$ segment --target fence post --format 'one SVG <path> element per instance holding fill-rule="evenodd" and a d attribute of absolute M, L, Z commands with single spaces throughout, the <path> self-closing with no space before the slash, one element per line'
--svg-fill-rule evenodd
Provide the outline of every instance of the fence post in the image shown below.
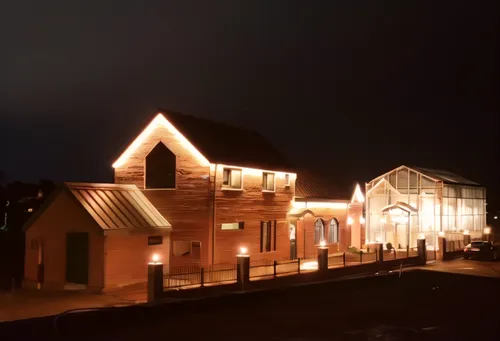
<path fill-rule="evenodd" d="M 362 264 L 363 258 L 363 251 L 360 251 L 360 264 Z"/>
<path fill-rule="evenodd" d="M 319 272 L 326 272 L 328 269 L 328 250 L 329 250 L 327 246 L 323 246 L 318 248 L 318 268 Z"/>
<path fill-rule="evenodd" d="M 155 301 L 159 299 L 163 292 L 163 264 L 158 262 L 149 262 L 148 265 L 148 283 L 147 302 L 151 302 Z"/>
<path fill-rule="evenodd" d="M 427 263 L 427 259 L 426 242 L 425 238 L 421 239 L 417 239 L 418 255 L 420 263 L 424 265 Z"/>
<path fill-rule="evenodd" d="M 273 277 L 276 278 L 277 274 L 277 262 L 278 261 L 274 260 L 273 265 Z"/>
<path fill-rule="evenodd" d="M 245 289 L 249 282 L 250 274 L 250 256 L 247 254 L 238 254 L 237 257 L 237 281 L 241 288 L 241 289 Z"/>
<path fill-rule="evenodd" d="M 410 248 L 408 244 L 407 246 L 407 258 L 411 257 L 410 256 Z"/>
<path fill-rule="evenodd" d="M 392 249 L 394 254 L 394 259 L 396 260 L 397 259 L 397 255 L 396 250 L 395 248 Z"/>
<path fill-rule="evenodd" d="M 344 251 L 343 256 L 343 266 L 346 267 L 346 255 Z"/>
<path fill-rule="evenodd" d="M 298 269 L 298 274 L 300 274 L 300 267 L 301 259 L 299 258 L 297 259 Z"/>
<path fill-rule="evenodd" d="M 377 243 L 377 248 L 378 262 L 381 263 L 385 260 L 384 259 L 383 254 L 384 256 L 383 249 L 383 244 L 381 243 Z"/>
<path fill-rule="evenodd" d="M 201 287 L 204 287 L 204 267 L 201 267 L 200 272 L 200 283 Z"/>

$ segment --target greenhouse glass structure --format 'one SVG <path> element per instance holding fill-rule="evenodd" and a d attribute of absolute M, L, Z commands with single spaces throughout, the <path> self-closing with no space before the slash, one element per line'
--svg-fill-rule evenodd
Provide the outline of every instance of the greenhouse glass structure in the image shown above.
<path fill-rule="evenodd" d="M 419 236 L 425 235 L 427 246 L 437 248 L 437 239 L 438 235 L 444 236 L 448 239 L 455 240 L 465 232 L 470 234 L 472 239 L 481 237 L 483 230 L 486 226 L 486 189 L 479 184 L 452 173 L 446 171 L 415 167 L 401 166 L 366 183 L 366 244 L 377 242 L 390 243 L 396 248 L 416 247 Z"/>

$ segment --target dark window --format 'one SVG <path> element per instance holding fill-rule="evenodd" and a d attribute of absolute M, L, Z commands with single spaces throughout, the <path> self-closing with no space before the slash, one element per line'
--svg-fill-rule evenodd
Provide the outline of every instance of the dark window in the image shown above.
<path fill-rule="evenodd" d="M 163 243 L 163 237 L 161 236 L 149 236 L 148 239 L 148 245 L 159 245 Z"/>
<path fill-rule="evenodd" d="M 321 241 L 325 241 L 325 227 L 322 219 L 317 219 L 314 226 L 314 243 L 316 244 L 320 244 Z"/>
<path fill-rule="evenodd" d="M 275 174 L 273 173 L 264 172 L 263 174 L 263 178 L 262 185 L 263 190 L 268 191 L 275 191 Z"/>
<path fill-rule="evenodd" d="M 339 241 L 339 225 L 337 219 L 333 218 L 330 222 L 329 227 L 328 239 L 329 243 L 338 243 Z"/>
<path fill-rule="evenodd" d="M 241 189 L 242 187 L 242 170 L 240 169 L 234 169 L 224 168 L 223 173 L 223 187 L 237 189 Z"/>
<path fill-rule="evenodd" d="M 270 221 L 264 221 L 262 222 L 261 223 L 261 241 L 260 246 L 261 252 L 266 252 L 275 251 L 276 249 L 276 221 L 274 221 L 274 227 L 272 222 Z"/>
<path fill-rule="evenodd" d="M 291 175 L 287 174 L 285 176 L 285 187 L 290 187 L 290 176 Z"/>
<path fill-rule="evenodd" d="M 146 188 L 175 188 L 176 182 L 176 156 L 160 141 L 146 157 Z"/>

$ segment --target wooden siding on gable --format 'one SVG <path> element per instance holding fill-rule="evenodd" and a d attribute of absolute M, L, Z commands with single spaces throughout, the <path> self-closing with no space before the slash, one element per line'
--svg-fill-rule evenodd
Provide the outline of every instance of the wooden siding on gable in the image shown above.
<path fill-rule="evenodd" d="M 210 206 L 211 190 L 209 172 L 209 166 L 202 165 L 198 159 L 188 150 L 176 136 L 163 126 L 159 125 L 130 156 L 122 166 L 115 168 L 115 182 L 123 184 L 134 184 L 143 190 L 144 195 L 169 222 L 172 226 L 171 241 L 191 241 L 195 240 L 201 242 L 201 251 L 199 259 L 191 255 L 176 257 L 170 254 L 168 262 L 171 266 L 197 264 L 207 264 L 211 261 L 207 246 L 209 242 L 209 230 L 211 211 Z M 160 142 L 176 155 L 176 189 L 144 189 L 145 179 L 145 159 L 149 152 Z"/>

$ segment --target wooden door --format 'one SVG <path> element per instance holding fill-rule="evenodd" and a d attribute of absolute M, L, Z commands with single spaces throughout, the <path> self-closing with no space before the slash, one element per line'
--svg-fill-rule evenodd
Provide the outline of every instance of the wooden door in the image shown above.
<path fill-rule="evenodd" d="M 88 233 L 83 233 L 67 233 L 66 240 L 66 280 L 68 283 L 83 284 L 88 285 L 89 259 L 89 242 Z"/>

